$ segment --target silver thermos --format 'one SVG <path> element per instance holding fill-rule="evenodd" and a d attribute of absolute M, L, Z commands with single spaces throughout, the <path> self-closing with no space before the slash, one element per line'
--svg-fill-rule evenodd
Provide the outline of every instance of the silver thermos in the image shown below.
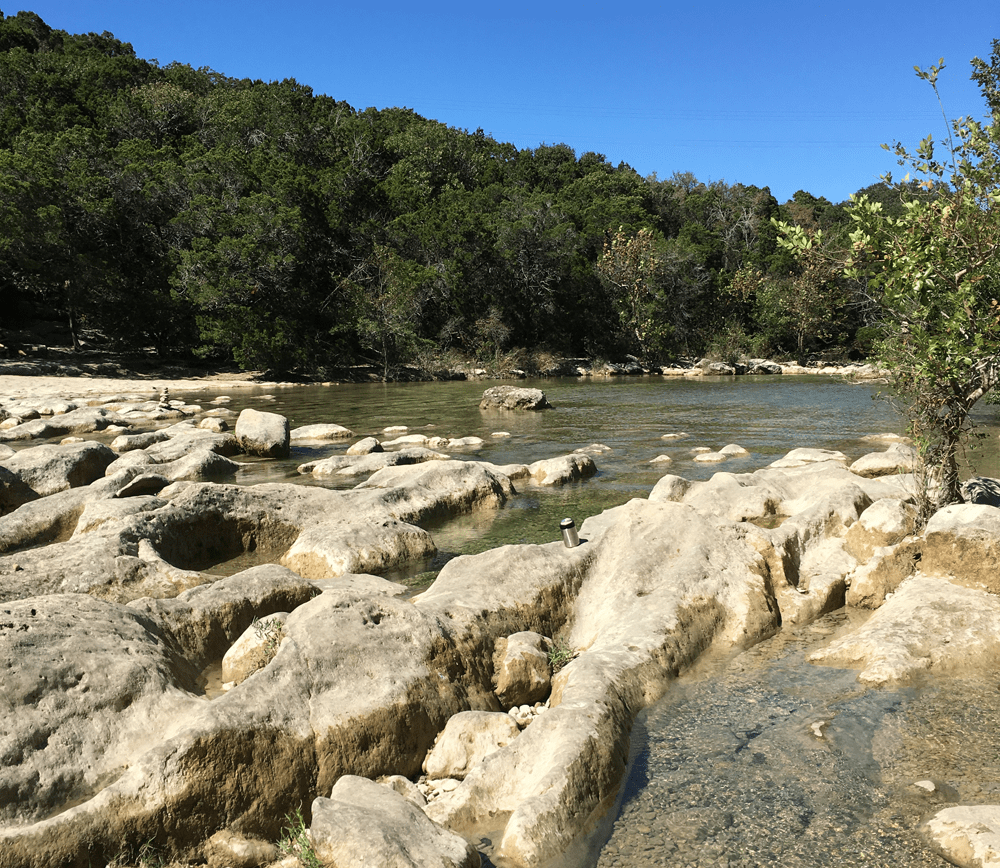
<path fill-rule="evenodd" d="M 580 542 L 577 530 L 573 518 L 565 518 L 560 523 L 563 541 L 567 548 L 572 548 L 578 546 Z"/>

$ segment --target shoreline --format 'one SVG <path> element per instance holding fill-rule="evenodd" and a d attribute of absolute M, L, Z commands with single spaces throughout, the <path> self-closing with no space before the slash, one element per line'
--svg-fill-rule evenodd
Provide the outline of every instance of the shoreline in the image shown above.
<path fill-rule="evenodd" d="M 122 393 L 157 394 L 165 387 L 172 392 L 218 390 L 271 389 L 359 382 L 370 382 L 368 378 L 302 382 L 259 379 L 264 372 L 215 371 L 199 374 L 166 366 L 152 375 L 126 369 L 116 375 L 81 372 L 78 366 L 69 364 L 0 361 L 0 399 L 92 397 Z M 660 377 L 667 379 L 712 376 L 760 376 L 756 374 L 741 374 L 710 370 L 697 366 L 689 368 L 664 368 L 632 373 L 609 366 L 602 368 L 595 366 L 588 371 L 551 375 L 527 376 L 522 372 L 514 372 L 508 377 L 490 376 L 483 372 L 462 373 L 461 378 L 486 381 L 575 378 L 588 377 L 600 379 L 638 377 Z M 872 381 L 883 377 L 871 364 L 826 365 L 817 367 L 805 367 L 792 363 L 773 363 L 781 368 L 781 375 L 841 376 Z M 36 372 L 23 372 L 28 367 L 36 368 Z"/>

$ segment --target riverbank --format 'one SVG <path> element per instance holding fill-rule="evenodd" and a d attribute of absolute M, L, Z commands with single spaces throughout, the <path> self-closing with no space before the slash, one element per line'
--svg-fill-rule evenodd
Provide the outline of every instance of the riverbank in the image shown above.
<path fill-rule="evenodd" d="M 159 394 L 164 387 L 171 391 L 240 390 L 255 388 L 287 388 L 318 383 L 270 379 L 263 371 L 238 371 L 230 369 L 199 369 L 176 365 L 151 366 L 148 371 L 108 361 L 70 361 L 63 359 L 29 360 L 0 360 L 0 396 L 17 399 L 29 397 L 67 398 L 107 395 L 119 392 Z M 859 381 L 876 381 L 884 378 L 884 373 L 869 363 L 852 363 L 844 365 L 817 364 L 808 366 L 759 360 L 736 366 L 706 360 L 687 366 L 644 367 L 635 362 L 613 363 L 581 359 L 560 360 L 536 376 L 549 378 L 564 377 L 624 378 L 633 377 L 682 377 L 807 374 L 842 377 Z M 408 381 L 521 379 L 529 375 L 518 368 L 501 377 L 491 374 L 486 369 L 470 366 L 452 368 L 434 374 L 412 370 L 401 379 Z M 355 368 L 345 372 L 344 382 L 367 382 L 381 380 L 373 368 Z"/>
<path fill-rule="evenodd" d="M 121 847 L 154 840 L 165 858 L 231 865 L 233 840 L 272 855 L 286 814 L 301 804 L 317 848 L 370 852 L 377 824 L 404 837 L 398 814 L 419 809 L 426 833 L 447 828 L 469 864 L 547 867 L 613 803 L 625 770 L 632 720 L 710 647 L 726 656 L 851 601 L 883 608 L 884 635 L 933 634 L 906 607 L 926 609 L 944 646 L 911 660 L 877 637 L 838 652 L 869 683 L 979 666 L 986 658 L 972 641 L 986 622 L 942 628 L 953 610 L 999 621 L 982 589 L 950 590 L 947 578 L 995 556 L 977 543 L 965 564 L 948 560 L 968 516 L 909 539 L 904 449 L 880 451 L 882 477 L 868 477 L 864 462 L 830 449 L 797 449 L 754 473 L 740 472 L 750 457 L 728 457 L 736 471 L 697 481 L 684 477 L 698 465 L 679 433 L 705 414 L 705 404 L 683 410 L 679 399 L 704 390 L 722 402 L 725 436 L 752 437 L 751 415 L 768 415 L 761 402 L 779 390 L 796 393 L 768 422 L 789 443 L 788 419 L 812 415 L 798 393 L 836 392 L 868 401 L 866 389 L 800 377 L 732 383 L 713 376 L 704 383 L 553 381 L 554 410 L 498 417 L 477 408 L 474 383 L 342 386 L 317 412 L 338 414 L 337 453 L 385 428 L 385 417 L 360 415 L 381 399 L 396 422 L 435 420 L 433 434 L 468 434 L 471 422 L 508 431 L 485 460 L 449 460 L 423 449 L 419 465 L 383 467 L 347 490 L 292 484 L 279 472 L 261 485 L 230 485 L 277 462 L 242 456 L 240 438 L 206 423 L 238 415 L 221 396 L 199 408 L 179 400 L 180 385 L 139 379 L 149 393 L 167 384 L 171 400 L 107 401 L 99 421 L 131 429 L 94 441 L 28 446 L 4 462 L 26 501 L 0 518 L 0 571 L 5 617 L 0 652 L 15 665 L 0 677 L 21 754 L 3 772 L 12 787 L 36 779 L 0 818 L 0 867 L 73 864 L 85 853 L 128 861 Z M 490 519 L 515 497 L 538 496 L 527 463 L 544 441 L 566 451 L 591 432 L 594 418 L 612 419 L 633 433 L 647 419 L 644 451 L 622 443 L 594 455 L 602 474 L 615 454 L 650 467 L 659 482 L 609 510 L 579 509 L 581 546 L 569 549 L 559 541 L 498 547 L 446 562 L 432 586 L 414 597 L 374 573 L 433 550 L 445 521 Z M 256 639 L 264 666 L 221 692 L 215 686 L 232 650 Z M 822 726 L 826 716 L 804 719 L 804 736 L 824 749 L 840 750 L 852 732 Z M 462 755 L 437 772 L 451 729 L 460 745 L 485 736 L 479 724 L 491 727 L 489 754 Z M 502 681 L 515 657 L 548 674 L 538 695 Z M 96 461 L 80 479 L 54 467 L 43 477 L 36 465 L 86 452 Z M 432 388 L 469 411 L 447 426 L 425 395 Z M 336 818 L 371 798 L 361 830 L 336 826 Z M 244 396 L 270 411 L 297 391 L 262 394 Z M 713 831 L 713 856 L 733 858 L 737 847 Z M 734 762 L 767 755 L 763 740 L 750 753 L 732 739 Z M 672 451 L 676 476 L 649 462 L 656 451 Z M 904 583 L 916 562 L 942 581 Z M 825 416 L 842 429 L 857 415 L 841 406 Z M 581 491 L 613 482 L 600 476 L 568 487 Z M 753 410 L 735 414 L 733 401 L 751 395 Z M 945 769 L 927 768 L 920 779 L 948 778 Z M 841 830 L 807 828 L 835 843 Z M 220 576 L 219 565 L 238 561 L 240 571 Z M 582 404 L 582 394 L 597 392 L 603 403 Z M 383 455 L 413 447 L 385 442 Z M 359 781 L 386 775 L 387 788 Z M 253 623 L 278 619 L 270 634 Z M 935 807 L 958 801 L 944 790 Z M 231 388 L 199 379 L 208 390 Z M 51 407 L 54 417 L 78 411 Z"/>

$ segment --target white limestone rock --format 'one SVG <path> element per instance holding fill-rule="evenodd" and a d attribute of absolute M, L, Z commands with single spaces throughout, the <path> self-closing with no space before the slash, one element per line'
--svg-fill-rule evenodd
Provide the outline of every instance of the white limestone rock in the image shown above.
<path fill-rule="evenodd" d="M 957 805 L 937 812 L 923 824 L 923 831 L 934 849 L 948 862 L 961 868 L 997 868 L 1000 864 L 1000 805 Z"/>
<path fill-rule="evenodd" d="M 339 868 L 369 868 L 374 865 L 396 868 L 480 868 L 481 860 L 477 851 L 461 837 L 437 825 L 421 810 L 398 793 L 373 781 L 352 775 L 345 775 L 338 780 L 329 799 L 318 798 L 313 801 L 310 835 L 317 857 Z"/>
<path fill-rule="evenodd" d="M 578 454 L 571 454 L 555 458 L 538 461 L 529 465 L 530 476 L 539 485 L 558 485 L 580 480 L 594 475 L 597 471 L 596 465 L 590 455 Z"/>
<path fill-rule="evenodd" d="M 538 633 L 526 631 L 513 634 L 497 641 L 494 652 L 494 690 L 502 706 L 506 708 L 543 701 L 551 690 L 551 668 L 548 655 L 548 640 Z"/>
<path fill-rule="evenodd" d="M 482 711 L 465 711 L 451 717 L 424 761 L 423 769 L 429 779 L 449 778 L 461 780 L 489 755 L 504 747 L 520 734 L 520 729 L 515 721 L 506 713 Z"/>
<path fill-rule="evenodd" d="M 278 414 L 259 411 L 247 407 L 239 415 L 235 429 L 235 435 L 243 452 L 250 455 L 277 458 L 287 458 L 289 454 L 290 436 L 288 419 Z"/>
<path fill-rule="evenodd" d="M 992 671 L 1000 651 L 1000 598 L 985 591 L 962 587 L 940 576 L 918 573 L 902 583 L 896 591 L 860 628 L 839 638 L 826 647 L 810 655 L 809 661 L 859 668 L 859 681 L 868 684 L 905 683 L 924 672 L 961 672 Z"/>

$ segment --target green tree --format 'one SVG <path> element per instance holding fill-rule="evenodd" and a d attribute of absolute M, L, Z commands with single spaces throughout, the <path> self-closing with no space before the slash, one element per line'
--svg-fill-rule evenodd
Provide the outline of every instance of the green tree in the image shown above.
<path fill-rule="evenodd" d="M 959 456 L 968 434 L 970 409 L 1000 381 L 1000 311 L 997 300 L 1000 278 L 1000 113 L 991 101 L 1000 65 L 1000 44 L 994 43 L 992 67 L 978 60 L 974 64 L 983 94 L 993 111 L 986 122 L 962 117 L 950 123 L 942 157 L 930 135 L 913 150 L 898 142 L 893 148 L 900 164 L 915 172 L 930 196 L 904 198 L 902 215 L 890 217 L 880 203 L 861 195 L 849 210 L 854 227 L 848 273 L 865 280 L 876 294 L 882 310 L 882 336 L 877 352 L 908 418 L 930 488 L 923 486 L 925 516 L 936 507 L 960 500 Z M 917 73 L 935 92 L 943 61 Z M 809 250 L 808 236 L 800 229 L 787 234 L 786 242 L 801 251 Z"/>

